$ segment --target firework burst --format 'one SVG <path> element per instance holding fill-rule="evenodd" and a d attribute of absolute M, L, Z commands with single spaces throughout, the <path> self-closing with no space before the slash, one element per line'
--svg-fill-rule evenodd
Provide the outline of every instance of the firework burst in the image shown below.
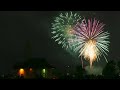
<path fill-rule="evenodd" d="M 101 22 L 95 19 L 92 22 L 92 19 L 88 19 L 88 21 L 85 20 L 87 19 L 82 19 L 84 20 L 80 23 L 77 23 L 74 28 L 73 37 L 74 35 L 74 41 L 72 42 L 73 44 L 74 50 L 75 52 L 79 52 L 79 56 L 83 57 L 82 56 L 87 60 L 89 60 L 90 64 L 90 68 L 91 67 L 93 62 L 97 60 L 97 61 L 100 60 L 100 56 L 103 56 L 107 62 L 106 56 L 107 54 L 108 51 L 109 53 L 108 47 L 110 42 L 108 41 L 109 37 L 109 33 L 107 32 L 103 32 L 104 26 L 106 24 L 100 23 Z"/>
<path fill-rule="evenodd" d="M 58 16 L 60 17 L 56 17 L 54 21 L 54 23 L 52 23 L 52 32 L 51 32 L 53 35 L 52 39 L 54 39 L 56 43 L 57 42 L 59 43 L 57 44 L 62 44 L 62 48 L 63 47 L 67 49 L 69 47 L 71 47 L 70 43 L 71 45 L 71 40 L 73 40 L 68 38 L 71 38 L 72 34 L 71 36 L 73 29 L 74 25 L 82 18 L 76 13 L 74 14 L 71 12 L 68 13 L 68 12 L 64 14 L 62 13 Z"/>

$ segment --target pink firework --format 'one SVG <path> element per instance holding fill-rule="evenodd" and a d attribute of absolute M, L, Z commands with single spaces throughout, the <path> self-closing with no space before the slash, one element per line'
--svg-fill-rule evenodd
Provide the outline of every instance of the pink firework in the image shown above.
<path fill-rule="evenodd" d="M 102 31 L 104 30 L 104 25 L 106 24 L 100 23 L 101 22 L 95 19 L 92 22 L 92 19 L 88 19 L 88 21 L 85 20 L 87 19 L 83 19 L 81 23 L 79 23 L 79 22 L 75 25 L 73 34 L 74 36 L 74 41 L 72 42 L 74 47 L 75 47 L 74 50 L 75 52 L 79 52 L 79 56 L 83 56 L 87 61 L 88 59 L 90 63 L 90 67 L 91 67 L 93 62 L 97 60 L 97 61 L 101 59 L 99 57 L 103 55 L 107 62 L 107 60 L 105 56 L 109 50 L 108 51 L 109 41 L 106 40 L 109 39 L 109 33 L 107 32 Z"/>

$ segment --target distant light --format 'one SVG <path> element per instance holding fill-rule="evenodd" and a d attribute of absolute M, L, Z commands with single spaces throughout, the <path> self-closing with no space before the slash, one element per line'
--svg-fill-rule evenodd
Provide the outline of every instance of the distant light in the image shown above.
<path fill-rule="evenodd" d="M 42 72 L 45 73 L 45 69 L 43 69 Z"/>
<path fill-rule="evenodd" d="M 55 77 L 52 79 L 57 79 Z"/>
<path fill-rule="evenodd" d="M 67 75 L 70 75 L 68 72 Z"/>
<path fill-rule="evenodd" d="M 71 75 L 74 77 L 75 77 L 75 75 Z"/>
<path fill-rule="evenodd" d="M 46 70 L 44 69 L 42 69 L 42 75 L 45 79 L 46 75 Z"/>
<path fill-rule="evenodd" d="M 29 70 L 32 71 L 34 69 L 30 68 Z"/>
<path fill-rule="evenodd" d="M 25 74 L 25 72 L 23 68 L 22 67 L 19 71 L 19 74 L 20 76 Z"/>
<path fill-rule="evenodd" d="M 71 66 L 66 66 L 68 68 Z"/>

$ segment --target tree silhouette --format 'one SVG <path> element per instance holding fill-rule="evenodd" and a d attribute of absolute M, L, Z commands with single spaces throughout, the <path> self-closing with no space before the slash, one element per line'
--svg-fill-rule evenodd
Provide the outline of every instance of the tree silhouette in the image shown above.
<path fill-rule="evenodd" d="M 117 64 L 119 68 L 120 71 L 120 62 L 119 60 Z"/>
<path fill-rule="evenodd" d="M 18 72 L 19 69 L 21 68 L 25 69 L 26 73 L 26 77 L 29 78 L 33 77 L 34 78 L 39 78 L 43 79 L 43 75 L 42 70 L 44 69 L 48 72 L 46 73 L 48 77 L 49 73 L 50 71 L 51 73 L 51 69 L 52 70 L 56 67 L 54 67 L 48 63 L 46 59 L 44 58 L 32 58 L 25 61 L 21 62 L 19 62 L 14 64 L 13 68 Z M 30 72 L 30 69 L 32 69 L 32 72 Z"/>
<path fill-rule="evenodd" d="M 42 68 L 55 68 L 49 64 L 48 63 L 46 59 L 44 58 L 32 58 L 30 59 L 29 59 L 23 62 L 20 62 L 16 63 L 13 67 L 14 69 L 25 68 L 31 68 L 35 69 Z"/>
<path fill-rule="evenodd" d="M 86 69 L 82 68 L 81 64 L 80 66 L 76 66 L 76 75 L 77 79 L 79 79 L 83 78 L 84 73 L 85 75 L 85 70 Z"/>
<path fill-rule="evenodd" d="M 116 77 L 117 75 L 118 77 L 119 71 L 117 64 L 112 60 L 113 61 L 109 61 L 104 68 L 102 74 L 103 74 L 105 78 L 110 78 L 111 79 Z"/>

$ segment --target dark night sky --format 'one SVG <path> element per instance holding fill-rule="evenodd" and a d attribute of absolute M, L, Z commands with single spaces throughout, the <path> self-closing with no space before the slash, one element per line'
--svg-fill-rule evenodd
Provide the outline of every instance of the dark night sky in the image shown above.
<path fill-rule="evenodd" d="M 79 61 L 77 60 L 72 56 L 64 50 L 53 41 L 55 40 L 51 40 L 50 33 L 51 23 L 53 20 L 55 16 L 59 15 L 59 12 L 57 11 L 0 11 L 0 73 L 6 73 L 10 71 L 14 63 L 18 61 L 23 61 L 24 59 L 24 50 L 26 42 L 26 40 L 30 40 L 32 44 L 32 57 L 45 57 L 48 61 L 49 63 L 54 65 L 58 67 L 63 69 L 65 65 L 72 65 L 79 64 Z M 103 11 L 105 12 L 99 11 L 91 11 L 87 12 L 82 11 L 81 14 L 86 16 L 90 16 L 90 14 L 93 18 L 95 16 L 97 17 L 106 24 L 105 31 L 109 31 L 111 36 L 110 37 L 110 52 L 108 57 L 109 59 L 113 59 L 119 57 L 120 49 L 120 40 L 119 42 L 120 34 L 120 11 Z"/>

